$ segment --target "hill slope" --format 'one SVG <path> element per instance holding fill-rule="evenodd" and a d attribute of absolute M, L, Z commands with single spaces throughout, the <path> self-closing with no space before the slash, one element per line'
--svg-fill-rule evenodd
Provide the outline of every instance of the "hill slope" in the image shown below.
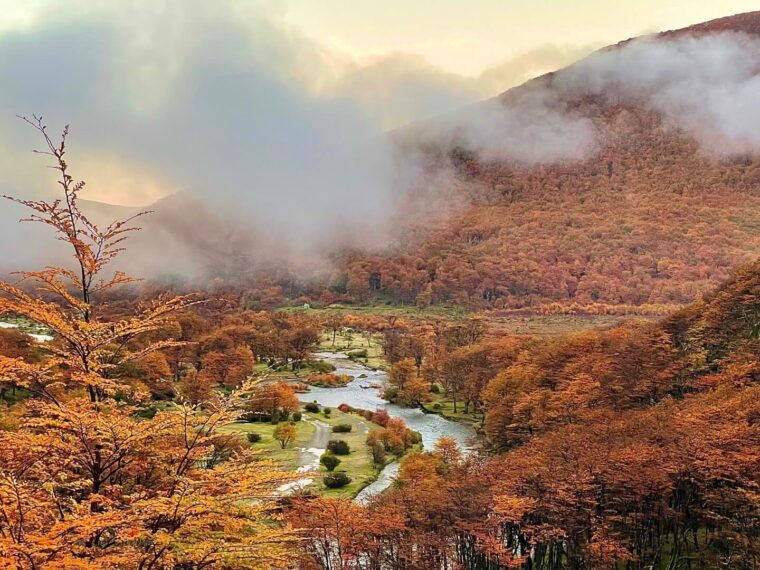
<path fill-rule="evenodd" d="M 409 127 L 395 134 L 405 149 L 422 149 L 429 168 L 451 168 L 464 204 L 446 219 L 435 218 L 424 208 L 415 207 L 399 246 L 389 254 L 369 257 L 355 252 L 345 257 L 345 275 L 336 276 L 355 298 L 366 299 L 379 295 L 403 302 L 453 303 L 504 308 L 529 306 L 546 302 L 662 304 L 686 303 L 725 280 L 732 270 L 760 254 L 760 159 L 755 141 L 728 131 L 723 115 L 700 116 L 703 103 L 708 112 L 711 93 L 700 94 L 688 90 L 691 72 L 699 75 L 696 81 L 721 86 L 720 68 L 709 77 L 701 61 L 720 56 L 730 62 L 732 49 L 752 62 L 741 79 L 749 85 L 757 76 L 760 12 L 753 12 L 611 46 L 564 70 L 528 82 L 485 104 L 506 109 L 508 121 L 489 113 L 480 118 L 490 130 L 486 142 L 442 121 Z M 591 150 L 578 149 L 589 141 L 573 141 L 575 127 L 590 128 L 595 135 Z M 535 139 L 537 125 L 560 120 L 548 137 Z M 635 80 L 628 79 L 654 59 L 659 67 Z M 685 97 L 671 96 L 675 88 L 684 88 Z M 555 152 L 548 160 L 541 159 L 540 152 Z M 758 120 L 747 115 L 748 130 Z M 728 108 L 728 120 L 740 112 Z"/>

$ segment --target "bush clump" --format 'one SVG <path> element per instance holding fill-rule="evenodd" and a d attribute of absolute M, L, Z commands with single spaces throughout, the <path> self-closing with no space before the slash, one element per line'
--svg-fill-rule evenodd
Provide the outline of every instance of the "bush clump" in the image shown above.
<path fill-rule="evenodd" d="M 313 413 L 317 413 L 321 410 L 320 409 L 319 405 L 315 402 L 311 402 L 306 404 L 305 403 L 304 409 L 308 412 Z"/>
<path fill-rule="evenodd" d="M 302 413 L 297 411 L 292 414 L 292 420 L 295 422 L 301 421 L 302 417 Z"/>
<path fill-rule="evenodd" d="M 339 375 L 332 373 L 323 373 L 319 374 L 313 374 L 308 377 L 307 383 L 313 386 L 330 388 L 337 387 L 341 387 L 346 385 L 353 381 L 353 377 L 349 375 Z"/>
<path fill-rule="evenodd" d="M 348 455 L 350 452 L 350 447 L 346 441 L 342 440 L 330 440 L 327 445 L 327 450 L 334 455 Z"/>
<path fill-rule="evenodd" d="M 305 363 L 308 367 L 318 373 L 328 373 L 332 372 L 336 369 L 335 366 L 323 360 L 307 359 Z"/>
<path fill-rule="evenodd" d="M 331 454 L 324 453 L 320 458 L 320 463 L 325 467 L 327 471 L 331 472 L 342 462 L 339 458 Z"/>
<path fill-rule="evenodd" d="M 348 433 L 352 431 L 352 425 L 343 423 L 344 424 L 338 424 L 332 427 L 332 432 L 335 433 Z"/>
<path fill-rule="evenodd" d="M 397 388 L 390 386 L 384 389 L 382 396 L 382 398 L 388 401 L 393 402 L 398 398 L 399 392 Z"/>
<path fill-rule="evenodd" d="M 420 432 L 409 430 L 406 435 L 407 443 L 414 445 L 422 443 L 422 436 Z"/>
<path fill-rule="evenodd" d="M 323 414 L 325 417 L 329 417 L 331 414 L 331 408 L 327 407 L 326 406 L 323 410 Z"/>
<path fill-rule="evenodd" d="M 249 433 L 248 432 L 247 437 L 248 442 L 252 443 L 256 443 L 260 441 L 261 439 L 261 434 L 257 433 Z"/>
<path fill-rule="evenodd" d="M 386 458 L 386 453 L 385 448 L 382 442 L 376 440 L 369 443 L 371 450 L 374 463 L 378 465 L 384 465 Z"/>
<path fill-rule="evenodd" d="M 324 485 L 328 488 L 333 489 L 340 488 L 344 487 L 349 484 L 353 480 L 344 472 L 335 472 L 328 475 L 324 478 Z"/>

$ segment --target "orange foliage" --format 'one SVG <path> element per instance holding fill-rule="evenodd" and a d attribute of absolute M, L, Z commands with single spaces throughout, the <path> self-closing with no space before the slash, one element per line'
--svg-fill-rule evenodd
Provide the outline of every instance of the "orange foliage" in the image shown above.
<path fill-rule="evenodd" d="M 60 144 L 53 143 L 39 119 L 30 122 L 40 131 L 59 174 L 63 197 L 51 203 L 20 201 L 34 211 L 29 219 L 52 226 L 58 238 L 72 247 L 77 270 L 53 268 L 23 274 L 58 302 L 34 296 L 9 283 L 0 283 L 0 312 L 16 312 L 50 328 L 56 339 L 45 346 L 45 357 L 39 362 L 25 360 L 25 354 L 0 357 L 0 375 L 31 393 L 12 431 L 0 431 L 0 566 L 12 570 L 68 568 L 87 569 L 158 568 L 285 568 L 288 562 L 284 545 L 295 537 L 289 529 L 270 525 L 279 485 L 296 477 L 280 471 L 270 462 L 260 460 L 232 437 L 216 431 L 237 416 L 241 397 L 234 393 L 204 410 L 181 404 L 148 420 L 137 417 L 141 395 L 122 374 L 136 363 L 155 381 L 169 373 L 168 364 L 155 351 L 179 346 L 172 338 L 150 341 L 142 339 L 171 328 L 171 314 L 192 302 L 186 297 L 159 299 L 137 307 L 136 314 L 109 320 L 103 318 L 96 300 L 118 285 L 132 280 L 118 271 L 111 278 L 100 278 L 101 271 L 121 252 L 129 221 L 115 222 L 100 230 L 78 209 L 78 196 L 85 183 L 73 181 L 65 159 L 66 129 Z"/>

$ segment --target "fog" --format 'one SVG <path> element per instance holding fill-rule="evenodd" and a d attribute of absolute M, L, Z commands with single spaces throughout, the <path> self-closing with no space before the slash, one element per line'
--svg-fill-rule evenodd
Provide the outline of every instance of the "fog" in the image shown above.
<path fill-rule="evenodd" d="M 3 193 L 26 196 L 42 195 L 56 186 L 43 158 L 28 153 L 40 144 L 35 132 L 13 116 L 17 113 L 42 113 L 52 133 L 62 128 L 64 121 L 72 125 L 69 146 L 73 174 L 90 182 L 81 197 L 125 204 L 148 204 L 167 194 L 181 193 L 184 198 L 158 203 L 176 210 L 159 212 L 147 223 L 142 242 L 158 241 L 171 256 L 160 262 L 153 247 L 131 254 L 133 264 L 186 272 L 194 268 L 203 273 L 204 258 L 220 256 L 238 244 L 240 250 L 260 248 L 252 258 L 272 253 L 275 245 L 282 253 L 316 251 L 323 240 L 333 242 L 337 236 L 360 245 L 380 240 L 392 201 L 394 167 L 381 129 L 353 100 L 311 94 L 297 78 L 304 68 L 327 65 L 324 55 L 306 39 L 278 25 L 273 15 L 252 13 L 243 19 L 233 3 L 171 2 L 152 10 L 147 2 L 124 14 L 92 14 L 61 20 L 51 17 L 32 28 L 0 36 L 0 130 L 7 155 L 1 166 Z M 22 247 L 12 238 L 19 228 L 7 222 L 17 209 L 3 206 L 4 263 L 26 262 L 36 249 L 34 239 Z M 38 236 L 37 229 L 24 229 L 25 236 Z"/>
<path fill-rule="evenodd" d="M 413 54 L 393 53 L 362 62 L 323 47 L 286 24 L 275 4 L 263 2 L 172 1 L 164 2 L 95 3 L 50 3 L 31 25 L 0 34 L 0 185 L 3 193 L 26 197 L 48 196 L 55 188 L 53 172 L 45 169 L 45 159 L 28 152 L 40 146 L 36 133 L 14 115 L 41 113 L 52 134 L 70 123 L 69 158 L 73 174 L 88 181 L 82 198 L 115 204 L 150 207 L 157 213 L 140 221 L 145 230 L 132 238 L 125 267 L 139 274 L 201 276 L 253 271 L 260 264 L 283 260 L 313 269 L 326 264 L 322 254 L 344 246 L 378 250 L 394 243 L 399 200 L 412 186 L 431 189 L 416 161 L 391 149 L 384 130 L 411 120 L 445 114 L 483 98 L 484 85 L 495 92 L 522 79 L 529 69 L 539 70 L 585 49 L 542 47 L 476 77 L 462 77 L 439 70 Z M 42 228 L 15 225 L 20 209 L 7 203 L 1 208 L 2 268 L 32 267 L 59 259 L 59 248 L 50 249 Z M 426 198 L 449 195 L 441 189 L 454 182 L 439 173 L 434 179 L 437 192 L 427 191 Z M 89 205 L 95 219 L 105 219 L 116 212 Z M 430 212 L 442 210 L 427 199 Z"/>
<path fill-rule="evenodd" d="M 720 33 L 708 35 L 660 38 L 651 36 L 629 42 L 618 49 L 602 50 L 557 74 L 554 84 L 561 94 L 590 93 L 604 96 L 610 101 L 638 102 L 662 113 L 670 126 L 684 130 L 696 138 L 707 152 L 727 153 L 760 150 L 760 40 L 738 33 Z"/>
<path fill-rule="evenodd" d="M 484 94 L 589 50 L 585 46 L 563 49 L 546 46 L 470 79 L 443 72 L 410 54 L 391 54 L 362 63 L 325 48 L 284 23 L 278 12 L 259 2 L 187 2 L 103 4 L 53 3 L 33 25 L 0 33 L 0 191 L 23 197 L 48 196 L 55 188 L 54 173 L 44 168 L 45 158 L 28 151 L 41 145 L 34 131 L 14 115 L 40 113 L 54 132 L 71 123 L 70 156 L 73 174 L 88 181 L 82 198 L 136 207 L 149 205 L 157 213 L 141 222 L 146 229 L 133 239 L 125 266 L 141 275 L 203 277 L 255 272 L 259 265 L 288 263 L 318 271 L 328 265 L 324 254 L 345 246 L 379 251 L 396 243 L 399 205 L 413 188 L 425 199 L 416 203 L 417 214 L 447 212 L 450 204 L 435 203 L 436 196 L 449 200 L 460 182 L 446 169 L 432 174 L 422 167 L 415 153 L 395 148 L 385 130 L 416 118 L 422 122 L 405 131 L 411 139 L 443 145 L 464 144 L 488 160 L 504 160 L 525 166 L 582 160 L 600 149 L 595 124 L 567 101 L 584 92 L 642 104 L 666 115 L 666 128 L 681 128 L 695 136 L 707 151 L 736 152 L 758 148 L 759 42 L 737 34 L 663 40 L 647 38 L 595 53 L 576 64 L 505 99 L 476 103 Z M 35 267 L 61 259 L 42 228 L 16 225 L 22 210 L 7 202 L 0 207 L 0 269 Z M 91 204 L 94 217 L 110 217 L 115 211 Z"/>
<path fill-rule="evenodd" d="M 416 133 L 427 143 L 437 140 L 467 148 L 486 160 L 504 161 L 519 167 L 582 160 L 598 152 L 601 143 L 597 127 L 576 102 L 590 95 L 600 97 L 609 104 L 630 104 L 653 110 L 663 115 L 663 128 L 681 130 L 694 137 L 707 155 L 720 155 L 760 151 L 760 41 L 742 34 L 721 33 L 701 36 L 648 36 L 598 51 L 553 75 L 534 81 L 501 97 L 471 106 L 424 124 Z"/>

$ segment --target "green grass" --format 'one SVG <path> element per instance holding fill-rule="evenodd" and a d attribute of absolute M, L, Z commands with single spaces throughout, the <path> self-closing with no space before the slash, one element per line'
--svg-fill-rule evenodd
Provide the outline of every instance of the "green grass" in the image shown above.
<path fill-rule="evenodd" d="M 367 358 L 358 357 L 354 360 L 372 369 L 387 369 L 387 363 L 385 360 L 382 347 L 382 335 L 375 334 L 370 337 L 369 344 L 366 337 L 358 333 L 354 333 L 338 332 L 335 339 L 335 344 L 333 344 L 333 336 L 331 331 L 323 332 L 317 351 L 326 352 L 347 352 L 353 350 L 367 350 Z"/>
<path fill-rule="evenodd" d="M 290 380 L 303 380 L 310 375 L 316 373 L 320 373 L 319 370 L 313 369 L 304 363 L 302 365 L 299 370 L 293 371 L 289 365 L 274 369 L 270 369 L 266 363 L 259 362 L 254 365 L 253 370 L 253 374 L 266 374 L 267 377 L 275 379 Z M 321 348 L 317 350 L 322 350 Z"/>
<path fill-rule="evenodd" d="M 276 425 L 266 422 L 236 422 L 222 427 L 220 431 L 231 433 L 239 433 L 243 438 L 249 433 L 257 433 L 261 435 L 261 441 L 250 445 L 255 450 L 262 451 L 267 458 L 277 461 L 284 469 L 295 470 L 299 465 L 298 461 L 300 453 L 299 448 L 307 447 L 316 430 L 314 425 L 303 420 L 295 423 L 298 438 L 283 450 L 278 441 L 274 439 L 273 435 Z"/>
<path fill-rule="evenodd" d="M 536 336 L 557 336 L 584 330 L 612 327 L 632 318 L 631 316 L 605 315 L 513 315 L 499 316 L 486 314 L 485 317 L 493 332 L 508 334 Z"/>
<path fill-rule="evenodd" d="M 336 303 L 325 307 L 312 307 L 304 310 L 301 306 L 293 307 L 284 307 L 278 310 L 291 312 L 298 311 L 305 311 L 309 313 L 320 315 L 327 315 L 335 313 L 360 316 L 367 315 L 387 317 L 394 316 L 413 319 L 418 318 L 440 317 L 457 320 L 465 318 L 472 313 L 463 307 L 436 305 L 422 308 L 412 305 L 385 304 L 369 305 L 357 305 Z"/>
<path fill-rule="evenodd" d="M 321 421 L 333 426 L 340 424 L 349 424 L 354 428 L 348 433 L 335 433 L 331 435 L 331 439 L 339 439 L 347 442 L 351 451 L 348 456 L 338 456 L 342 463 L 334 471 L 345 471 L 352 479 L 351 484 L 339 489 L 326 489 L 320 480 L 315 486 L 319 493 L 327 496 L 346 497 L 352 498 L 377 478 L 379 471 L 373 463 L 371 452 L 366 443 L 367 433 L 371 430 L 379 429 L 379 426 L 366 421 L 354 414 L 347 414 L 333 408 L 330 417 L 325 417 L 321 412 L 316 414 L 306 413 L 304 415 Z M 319 471 L 324 475 L 328 473 L 322 465 Z"/>
<path fill-rule="evenodd" d="M 11 313 L 0 315 L 0 321 L 17 325 L 19 330 L 27 334 L 37 334 L 50 335 L 52 331 L 43 325 L 32 320 L 22 315 Z"/>
<path fill-rule="evenodd" d="M 477 429 L 481 428 L 482 418 L 482 414 L 478 413 L 463 413 L 464 406 L 461 401 L 457 401 L 457 410 L 455 413 L 453 400 L 441 393 L 439 394 L 430 394 L 431 399 L 424 404 L 426 409 L 443 417 L 450 420 L 469 425 Z M 440 408 L 436 407 L 437 404 Z"/>
<path fill-rule="evenodd" d="M 250 445 L 255 450 L 261 451 L 263 456 L 278 462 L 286 470 L 296 470 L 299 466 L 300 448 L 308 448 L 317 428 L 310 420 L 318 420 L 332 426 L 340 424 L 350 424 L 354 428 L 348 433 L 336 433 L 331 435 L 329 439 L 340 439 L 347 442 L 351 450 L 348 456 L 338 456 L 342 462 L 335 471 L 345 471 L 352 479 L 351 484 L 339 489 L 327 489 L 322 483 L 321 478 L 316 478 L 310 488 L 322 495 L 352 498 L 376 479 L 379 471 L 373 462 L 371 452 L 366 443 L 367 432 L 380 427 L 366 421 L 354 414 L 346 414 L 333 408 L 330 417 L 325 417 L 322 412 L 314 414 L 303 411 L 303 420 L 296 423 L 298 435 L 296 441 L 288 445 L 287 449 L 282 449 L 272 435 L 276 426 L 265 422 L 237 422 L 223 427 L 220 431 L 240 434 L 244 439 L 247 433 L 257 433 L 261 435 L 261 441 Z M 320 476 L 328 473 L 324 467 L 320 466 Z"/>

